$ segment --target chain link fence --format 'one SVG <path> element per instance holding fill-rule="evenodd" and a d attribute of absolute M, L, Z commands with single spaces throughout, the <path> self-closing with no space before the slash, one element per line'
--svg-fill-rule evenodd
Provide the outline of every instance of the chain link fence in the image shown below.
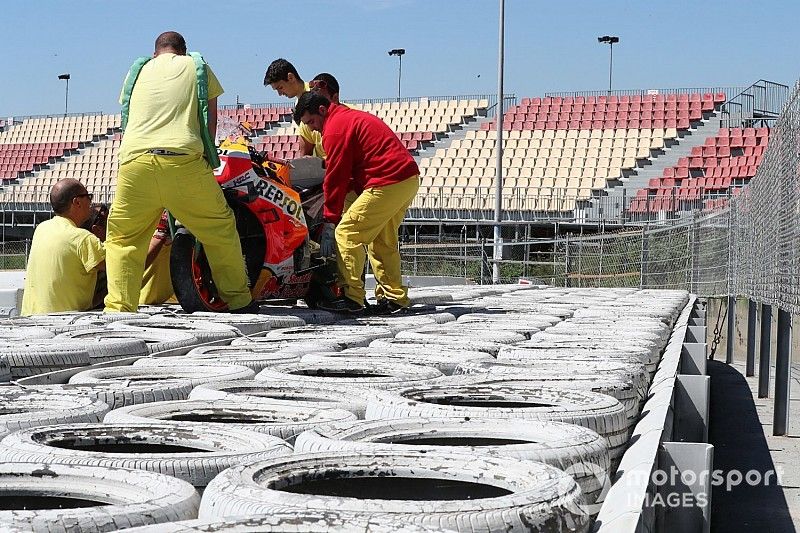
<path fill-rule="evenodd" d="M 632 287 L 685 289 L 704 297 L 743 296 L 758 302 L 776 306 L 792 314 L 800 314 L 800 86 L 799 82 L 793 89 L 780 116 L 771 131 L 769 145 L 756 175 L 742 193 L 708 207 L 702 206 L 670 226 L 645 225 L 638 229 L 590 235 L 568 235 L 550 239 L 505 243 L 501 269 L 501 282 L 516 281 L 517 277 L 532 278 L 555 285 L 574 287 Z M 403 246 L 402 250 L 404 273 L 454 275 L 489 284 L 491 278 L 486 273 L 492 264 L 491 253 L 486 243 L 464 243 L 452 248 L 453 244 Z"/>
<path fill-rule="evenodd" d="M 0 270 L 12 270 L 25 269 L 27 265 L 27 258 L 30 247 L 30 241 L 9 241 L 7 242 L 0 242 Z"/>

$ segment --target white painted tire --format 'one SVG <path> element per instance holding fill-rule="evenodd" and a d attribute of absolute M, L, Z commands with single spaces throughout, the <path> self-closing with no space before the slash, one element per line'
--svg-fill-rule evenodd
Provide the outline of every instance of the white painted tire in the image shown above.
<path fill-rule="evenodd" d="M 27 390 L 34 392 L 80 396 L 85 396 L 97 399 L 108 405 L 109 409 L 115 409 L 129 405 L 133 405 L 145 403 L 186 399 L 193 388 L 192 382 L 186 379 L 155 379 L 151 381 L 142 380 L 126 381 L 104 381 L 91 384 L 62 384 L 25 386 Z"/>
<path fill-rule="evenodd" d="M 131 357 L 145 357 L 149 353 L 147 343 L 142 339 L 119 337 L 108 335 L 97 334 L 92 331 L 75 330 L 63 333 L 55 337 L 56 342 L 65 342 L 84 347 L 90 356 L 90 364 L 93 364 Z"/>
<path fill-rule="evenodd" d="M 42 462 L 50 464 L 78 464 L 111 468 L 132 468 L 174 476 L 190 483 L 196 487 L 203 487 L 220 472 L 233 465 L 292 453 L 292 447 L 278 437 L 232 428 L 194 424 L 179 426 L 156 423 L 142 424 L 108 423 L 89 424 L 64 424 L 25 429 L 6 436 L 0 442 L 0 460 L 12 462 Z M 101 448 L 108 451 L 96 451 L 92 448 Z M 134 446 L 143 451 L 132 451 Z"/>
<path fill-rule="evenodd" d="M 133 405 L 110 411 L 102 420 L 106 423 L 148 423 L 169 424 L 181 427 L 198 424 L 222 427 L 228 427 L 268 434 L 292 442 L 296 436 L 304 431 L 332 423 L 355 420 L 356 416 L 349 411 L 319 407 L 315 409 L 298 406 L 258 403 L 247 404 L 243 402 L 219 400 L 179 400 Z"/>
<path fill-rule="evenodd" d="M 509 331 L 498 331 L 482 329 L 477 330 L 473 327 L 463 323 L 457 323 L 453 324 L 448 324 L 432 326 L 425 326 L 412 330 L 404 331 L 397 334 L 396 338 L 401 339 L 411 339 L 421 342 L 437 343 L 444 339 L 472 340 L 487 341 L 502 344 L 511 344 L 523 341 L 527 339 L 525 335 Z"/>
<path fill-rule="evenodd" d="M 345 410 L 353 413 L 359 418 L 363 418 L 366 410 L 366 398 L 352 390 L 308 384 L 287 385 L 249 380 L 207 383 L 199 385 L 193 389 L 189 395 L 189 399 L 194 399 L 232 401 L 241 405 L 250 405 L 258 403 L 294 406 L 309 409 L 328 408 Z"/>
<path fill-rule="evenodd" d="M 65 395 L 49 394 L 12 387 L 1 387 L 0 392 L 0 438 L 16 431 L 32 427 L 42 426 L 59 423 L 70 423 L 99 422 L 109 410 L 109 406 L 94 398 Z"/>
<path fill-rule="evenodd" d="M 419 338 L 399 338 L 399 335 L 407 332 L 400 332 L 397 337 L 393 338 L 379 339 L 372 342 L 369 346 L 381 351 L 392 350 L 396 348 L 404 350 L 406 346 L 413 346 L 415 350 L 430 351 L 434 351 L 440 348 L 445 347 L 452 349 L 461 349 L 471 351 L 482 351 L 494 357 L 505 344 L 494 342 L 481 340 L 476 337 L 440 336 L 441 337 L 429 336 L 425 339 Z"/>
<path fill-rule="evenodd" d="M 366 454 L 386 450 L 412 450 L 430 453 L 467 453 L 484 456 L 516 458 L 546 463 L 572 475 L 589 503 L 594 503 L 604 487 L 610 464 L 607 442 L 595 432 L 581 426 L 549 421 L 512 425 L 507 422 L 484 419 L 461 419 L 403 418 L 384 420 L 370 420 L 336 424 L 309 430 L 299 435 L 294 443 L 295 453 L 313 453 L 335 450 L 349 450 Z"/>
<path fill-rule="evenodd" d="M 88 365 L 90 361 L 89 355 L 85 348 L 72 344 L 63 344 L 54 343 L 52 339 L 40 339 L 15 342 L 0 343 L 0 353 L 6 356 L 11 372 L 12 377 L 16 379 L 53 371 Z"/>
<path fill-rule="evenodd" d="M 626 446 L 628 423 L 625 409 L 618 400 L 610 396 L 592 392 L 549 387 L 533 388 L 524 384 L 438 384 L 437 383 L 389 391 L 373 391 L 367 402 L 366 420 L 408 417 L 451 417 L 488 418 L 498 420 L 549 420 L 575 424 L 591 429 L 607 439 L 612 458 L 615 449 Z"/>
<path fill-rule="evenodd" d="M 49 339 L 55 336 L 53 332 L 43 327 L 37 326 L 22 326 L 18 327 L 14 326 L 0 326 L 0 342 L 5 342 L 3 343 L 22 341 L 32 339 Z"/>
<path fill-rule="evenodd" d="M 205 321 L 196 320 L 192 321 L 159 317 L 150 317 L 149 319 L 129 320 L 118 321 L 108 325 L 109 329 L 123 330 L 136 329 L 158 329 L 173 332 L 184 332 L 192 334 L 201 343 L 231 339 L 242 335 L 234 326 Z"/>
<path fill-rule="evenodd" d="M 70 378 L 69 384 L 100 384 L 108 382 L 118 382 L 127 383 L 140 381 L 145 382 L 150 382 L 158 380 L 187 380 L 194 386 L 215 381 L 226 381 L 242 379 L 251 379 L 255 373 L 249 368 L 231 365 L 204 366 L 200 365 L 190 365 L 188 366 L 151 367 L 138 366 L 102 368 L 82 371 Z"/>
<path fill-rule="evenodd" d="M 10 381 L 13 379 L 11 371 L 11 367 L 8 360 L 8 356 L 0 354 L 0 383 L 5 383 Z"/>
<path fill-rule="evenodd" d="M 341 349 L 352 347 L 368 346 L 373 340 L 393 337 L 393 332 L 386 328 L 367 326 L 334 326 L 308 325 L 302 327 L 273 330 L 266 334 L 264 338 L 305 342 L 317 340 L 324 344 L 334 343 Z"/>
<path fill-rule="evenodd" d="M 219 532 L 232 533 L 354 533 L 452 533 L 452 530 L 444 530 L 440 528 L 409 524 L 407 521 L 386 516 L 365 517 L 340 514 L 334 511 L 315 511 L 286 508 L 271 511 L 269 515 L 261 515 L 243 518 L 233 518 L 222 521 L 192 520 L 139 527 L 128 530 L 125 533 L 183 533 L 200 532 L 215 533 Z"/>
<path fill-rule="evenodd" d="M 421 351 L 412 349 L 414 345 L 395 345 L 397 349 L 381 350 L 372 347 L 347 349 L 340 352 L 328 352 L 310 353 L 303 356 L 301 360 L 305 362 L 319 361 L 325 359 L 337 360 L 343 358 L 352 358 L 368 360 L 385 360 L 426 366 L 435 368 L 445 375 L 451 375 L 460 363 L 474 361 L 492 362 L 494 358 L 485 352 L 448 349 L 444 346 L 433 352 L 429 350 Z"/>
<path fill-rule="evenodd" d="M 311 362 L 304 362 L 282 365 L 265 369 L 255 376 L 255 381 L 292 385 L 319 385 L 338 388 L 387 389 L 427 382 L 442 377 L 442 373 L 434 368 L 388 361 L 378 361 L 341 358 L 342 359 Z"/>
<path fill-rule="evenodd" d="M 187 520 L 197 516 L 200 497 L 193 486 L 174 477 L 138 470 L 116 469 L 88 466 L 6 462 L 0 465 L 0 499 L 26 493 L 34 506 L 37 497 L 53 502 L 53 507 L 33 510 L 3 508 L 0 512 L 0 531 L 68 532 L 104 532 L 151 524 L 164 524 L 176 520 Z M 57 499 L 63 499 L 67 502 L 78 500 L 98 502 L 96 506 L 57 507 Z"/>
<path fill-rule="evenodd" d="M 342 349 L 341 343 L 328 339 L 311 340 L 303 341 L 270 338 L 264 337 L 242 337 L 233 340 L 230 345 L 232 347 L 244 347 L 249 350 L 264 352 L 290 352 L 303 354 L 313 351 L 337 351 Z"/>
<path fill-rule="evenodd" d="M 141 364 L 148 366 L 161 366 L 169 364 L 184 364 L 189 361 L 197 362 L 204 365 L 227 364 L 245 366 L 256 372 L 273 365 L 296 362 L 300 361 L 300 354 L 288 351 L 272 351 L 265 349 L 261 349 L 257 346 L 237 345 L 239 346 L 203 346 L 192 349 L 186 355 L 164 358 L 151 358 Z"/>
<path fill-rule="evenodd" d="M 232 326 L 239 330 L 244 336 L 253 335 L 262 333 L 273 329 L 291 327 L 295 327 L 305 325 L 305 321 L 298 317 L 288 316 L 272 316 L 261 314 L 238 314 L 203 312 L 195 312 L 181 317 L 190 321 L 199 320 L 205 322 L 210 322 Z"/>
<path fill-rule="evenodd" d="M 200 343 L 196 336 L 190 333 L 181 331 L 172 331 L 150 328 L 137 328 L 111 329 L 94 327 L 88 329 L 84 329 L 68 332 L 73 339 L 90 341 L 90 339 L 113 339 L 117 340 L 136 339 L 143 341 L 146 345 L 148 354 L 195 345 Z"/>
<path fill-rule="evenodd" d="M 557 469 L 542 463 L 504 458 L 493 458 L 459 454 L 437 454 L 385 452 L 365 454 L 350 452 L 329 452 L 318 454 L 306 454 L 236 466 L 222 473 L 210 483 L 204 494 L 199 514 L 201 520 L 256 514 L 268 514 L 275 508 L 295 507 L 299 510 L 330 511 L 357 516 L 387 515 L 415 524 L 462 531 L 549 531 L 588 531 L 589 521 L 580 489 L 571 477 Z M 388 489 L 412 482 L 416 490 L 405 490 L 417 499 L 366 499 L 367 492 L 385 494 L 382 487 Z M 448 499 L 447 485 L 461 484 L 458 489 L 474 498 Z M 306 490 L 307 494 L 286 491 L 287 487 Z M 340 486 L 342 495 L 318 495 L 319 492 L 338 492 Z M 490 493 L 491 497 L 475 497 Z M 429 495 L 435 499 L 421 499 Z"/>
<path fill-rule="evenodd" d="M 345 325 L 350 326 L 369 326 L 387 328 L 394 334 L 404 330 L 417 328 L 423 325 L 430 325 L 446 323 L 455 321 L 455 317 L 451 314 L 447 313 L 431 313 L 429 314 L 416 314 L 409 316 L 368 316 L 345 320 L 337 322 L 337 327 Z"/>

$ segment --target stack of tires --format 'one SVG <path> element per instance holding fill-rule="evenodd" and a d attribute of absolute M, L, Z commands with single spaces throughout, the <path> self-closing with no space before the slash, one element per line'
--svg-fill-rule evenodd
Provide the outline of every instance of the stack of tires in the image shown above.
<path fill-rule="evenodd" d="M 432 287 L 411 291 L 415 314 L 352 319 L 310 309 L 283 307 L 257 315 L 182 314 L 151 307 L 137 314 L 67 313 L 0 322 L 0 530 L 161 531 L 588 531 L 625 448 L 675 319 L 687 301 L 685 292 L 624 289 L 569 289 L 538 286 Z"/>

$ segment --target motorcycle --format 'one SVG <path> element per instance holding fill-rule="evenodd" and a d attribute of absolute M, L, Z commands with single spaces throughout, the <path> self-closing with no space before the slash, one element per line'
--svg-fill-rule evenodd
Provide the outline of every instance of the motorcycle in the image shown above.
<path fill-rule="evenodd" d="M 237 125 L 240 131 L 223 139 L 218 148 L 221 165 L 213 172 L 235 217 L 250 289 L 254 301 L 303 299 L 310 308 L 315 308 L 320 301 L 341 298 L 341 290 L 336 281 L 335 262 L 320 256 L 316 241 L 322 228 L 323 193 L 322 188 L 323 169 L 319 159 L 307 158 L 288 161 L 273 158 L 255 149 L 250 139 L 252 132 L 246 125 Z M 219 295 L 201 244 L 179 221 L 169 218 L 173 241 L 170 259 L 171 278 L 177 300 L 185 311 L 225 311 L 229 308 Z"/>

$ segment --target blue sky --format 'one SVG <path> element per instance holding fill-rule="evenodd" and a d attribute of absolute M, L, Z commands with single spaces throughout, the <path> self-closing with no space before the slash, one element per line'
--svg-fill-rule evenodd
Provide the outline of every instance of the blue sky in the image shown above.
<path fill-rule="evenodd" d="M 498 0 L 298 0 L 283 2 L 251 0 L 154 2 L 149 0 L 77 1 L 31 0 L 27 2 L 3 2 L 0 39 L 0 116 L 61 113 L 64 105 L 64 82 L 57 79 L 59 73 L 70 72 L 70 112 L 118 112 L 116 101 L 124 74 L 135 57 L 152 53 L 153 39 L 164 30 L 177 30 L 186 37 L 190 49 L 203 53 L 226 89 L 220 103 L 249 102 L 275 102 L 281 99 L 262 86 L 264 70 L 273 58 L 287 57 L 307 80 L 320 71 L 332 72 L 341 81 L 343 99 L 396 96 L 397 58 L 386 55 L 389 49 L 403 47 L 403 96 L 478 94 L 496 92 Z M 619 35 L 622 41 L 614 47 L 614 88 L 694 87 L 747 85 L 762 78 L 792 85 L 800 74 L 797 31 L 800 24 L 800 1 L 628 1 L 506 0 L 506 92 L 531 97 L 549 91 L 606 89 L 608 81 L 608 47 L 597 44 L 597 35 Z"/>

